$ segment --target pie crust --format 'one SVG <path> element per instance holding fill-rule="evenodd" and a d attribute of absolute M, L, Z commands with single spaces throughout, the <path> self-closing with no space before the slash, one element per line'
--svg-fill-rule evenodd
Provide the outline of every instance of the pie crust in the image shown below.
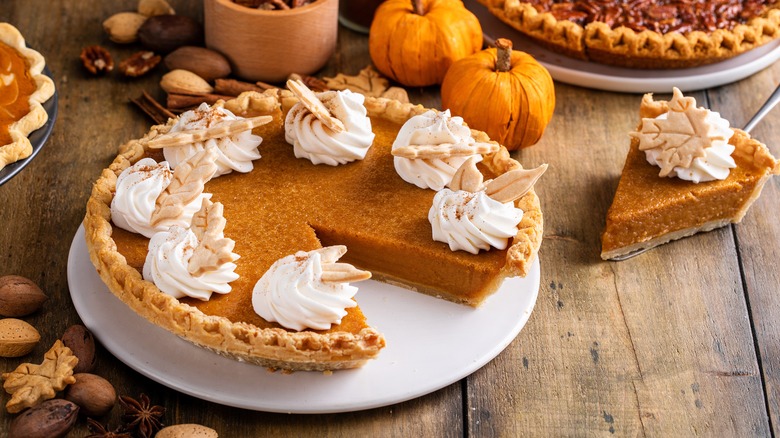
<path fill-rule="evenodd" d="M 758 198 L 765 183 L 773 175 L 780 174 L 780 163 L 772 155 L 766 146 L 741 130 L 732 128 L 735 133 L 728 142 L 736 148 L 732 155 L 737 165 L 725 180 L 694 183 L 674 177 L 658 177 L 659 168 L 648 163 L 644 152 L 639 149 L 639 139 L 633 137 L 613 202 L 607 214 L 605 231 L 602 235 L 602 259 L 607 260 L 640 250 L 647 249 L 678 239 L 741 221 L 752 203 Z M 652 95 L 648 94 L 643 97 L 640 109 L 640 118 L 654 118 L 668 111 L 668 101 L 653 101 Z"/>
<path fill-rule="evenodd" d="M 6 165 L 28 157 L 32 152 L 32 146 L 28 138 L 29 134 L 43 126 L 48 121 L 48 115 L 42 106 L 43 102 L 47 101 L 54 93 L 55 89 L 53 81 L 47 76 L 42 73 L 45 66 L 45 60 L 39 52 L 26 47 L 24 38 L 15 27 L 7 23 L 0 23 L 0 43 L 4 44 L 17 52 L 24 60 L 27 65 L 27 70 L 37 88 L 29 95 L 29 112 L 8 126 L 8 132 L 10 136 L 11 142 L 6 144 L 0 144 L 0 169 L 3 169 Z M 2 80 L 0 81 L 0 94 L 3 90 Z"/>
<path fill-rule="evenodd" d="M 113 240 L 110 207 L 118 174 L 148 153 L 144 146 L 151 139 L 168 131 L 174 122 L 170 120 L 167 125 L 154 126 L 142 140 L 132 140 L 121 147 L 120 153 L 109 167 L 103 171 L 93 188 L 84 221 L 87 244 L 92 262 L 109 289 L 136 312 L 152 322 L 195 344 L 229 357 L 276 369 L 297 370 L 331 370 L 356 367 L 376 356 L 385 345 L 385 338 L 375 329 L 367 326 L 357 333 L 339 332 L 291 331 L 281 328 L 263 328 L 244 322 L 235 322 L 225 317 L 206 314 L 196 307 L 182 302 L 162 292 L 153 284 L 144 280 L 137 269 L 129 265 Z M 526 274 L 535 258 L 542 240 L 542 215 L 538 198 L 532 190 L 515 204 L 526 212 L 511 246 L 506 252 L 505 265 L 495 279 L 495 290 L 505 277 Z M 271 114 L 279 108 L 288 109 L 295 102 L 288 92 L 270 90 L 263 94 L 249 92 L 226 104 L 226 108 L 245 117 Z M 423 107 L 386 99 L 367 97 L 365 103 L 369 116 L 400 124 L 409 118 L 427 111 Z M 498 152 L 484 157 L 483 163 L 491 173 L 500 174 L 520 166 L 502 146 Z M 403 278 L 374 275 L 380 280 L 415 288 Z M 487 135 L 478 131 L 471 131 L 477 141 L 489 141 Z"/>
<path fill-rule="evenodd" d="M 746 24 L 738 24 L 730 29 L 717 29 L 710 32 L 698 30 L 686 33 L 675 32 L 661 33 L 651 30 L 636 31 L 624 26 L 613 28 L 603 21 L 594 21 L 583 26 L 567 20 L 558 20 L 551 12 L 539 12 L 531 3 L 518 0 L 479 0 L 493 15 L 545 47 L 574 58 L 622 67 L 646 69 L 665 69 L 693 67 L 721 61 L 746 52 L 780 37 L 780 4 L 771 5 L 764 15 L 752 18 Z"/>

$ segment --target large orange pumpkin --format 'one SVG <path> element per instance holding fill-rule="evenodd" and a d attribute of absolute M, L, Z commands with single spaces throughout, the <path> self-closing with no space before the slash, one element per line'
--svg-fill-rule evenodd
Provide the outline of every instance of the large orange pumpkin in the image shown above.
<path fill-rule="evenodd" d="M 513 51 L 511 40 L 499 39 L 496 43 L 497 48 L 486 49 L 454 63 L 447 73 L 441 87 L 442 106 L 446 109 L 450 109 L 453 115 L 461 116 L 471 128 L 484 131 L 492 138 L 512 150 L 530 146 L 538 142 L 551 118 L 555 105 L 555 96 L 553 82 L 549 72 L 531 56 L 523 52 Z"/>
<path fill-rule="evenodd" d="M 461 0 L 387 0 L 377 9 L 369 32 L 369 49 L 372 61 L 380 72 L 406 86 L 424 86 L 440 84 L 452 63 L 481 49 L 483 40 L 481 27 L 477 18 L 465 8 Z"/>

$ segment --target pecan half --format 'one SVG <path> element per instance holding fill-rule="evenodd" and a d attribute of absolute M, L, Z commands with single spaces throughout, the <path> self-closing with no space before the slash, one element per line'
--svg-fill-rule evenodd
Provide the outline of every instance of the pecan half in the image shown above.
<path fill-rule="evenodd" d="M 141 76 L 150 71 L 159 64 L 162 58 L 150 51 L 141 51 L 132 55 L 119 63 L 119 69 L 125 76 L 132 77 L 136 77 Z"/>
<path fill-rule="evenodd" d="M 81 52 L 80 57 L 85 68 L 94 75 L 101 75 L 112 71 L 114 67 L 114 62 L 112 57 L 108 50 L 98 45 L 85 47 Z"/>

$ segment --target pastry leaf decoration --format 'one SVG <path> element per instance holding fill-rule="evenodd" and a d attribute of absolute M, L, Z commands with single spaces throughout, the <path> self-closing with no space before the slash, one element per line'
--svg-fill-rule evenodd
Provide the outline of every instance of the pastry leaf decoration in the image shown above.
<path fill-rule="evenodd" d="M 219 203 L 212 203 L 209 199 L 204 199 L 200 211 L 193 216 L 192 223 L 190 228 L 198 239 L 199 243 L 188 263 L 188 271 L 195 276 L 199 276 L 206 272 L 216 271 L 222 264 L 234 261 L 237 257 L 232 253 L 235 243 L 232 239 L 225 238 L 223 233 L 226 223 L 223 214 L 223 205 Z"/>
<path fill-rule="evenodd" d="M 664 177 L 670 174 L 675 167 L 689 168 L 695 158 L 704 157 L 706 148 L 712 146 L 713 140 L 723 139 L 719 137 L 709 137 L 709 125 L 706 121 L 708 110 L 696 107 L 696 100 L 692 97 L 685 97 L 679 89 L 674 88 L 673 97 L 668 103 L 669 110 L 665 119 L 657 118 L 644 118 L 639 131 L 629 134 L 639 140 L 639 149 L 643 151 L 653 149 L 661 149 L 657 161 L 661 169 L 659 176 Z"/>
<path fill-rule="evenodd" d="M 55 397 L 57 391 L 61 391 L 68 385 L 74 383 L 73 370 L 79 360 L 73 355 L 71 350 L 58 339 L 45 355 L 42 364 L 22 363 L 14 371 L 1 374 L 4 381 L 3 388 L 12 396 L 5 406 L 9 413 L 17 413 L 27 408 L 35 406 L 41 402 Z"/>
<path fill-rule="evenodd" d="M 151 217 L 151 225 L 155 226 L 165 220 L 179 218 L 183 213 L 186 205 L 193 201 L 204 192 L 205 183 L 211 179 L 218 169 L 215 163 L 217 156 L 216 147 L 209 147 L 189 158 L 174 170 L 172 181 L 158 197 L 156 201 L 156 206 Z"/>

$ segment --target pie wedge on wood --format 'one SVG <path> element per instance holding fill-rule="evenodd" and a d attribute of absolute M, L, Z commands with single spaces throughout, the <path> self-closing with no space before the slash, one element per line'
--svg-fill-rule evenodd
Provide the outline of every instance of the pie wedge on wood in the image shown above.
<path fill-rule="evenodd" d="M 55 88 L 52 80 L 42 73 L 46 62 L 41 54 L 26 47 L 24 38 L 16 28 L 7 23 L 0 23 L 0 170 L 9 164 L 28 157 L 32 152 L 32 146 L 28 138 L 29 134 L 44 125 L 49 118 L 41 104 L 53 96 Z"/>
<path fill-rule="evenodd" d="M 635 0 L 596 0 L 575 2 L 558 0 L 479 0 L 498 18 L 549 49 L 575 58 L 624 67 L 650 69 L 686 68 L 722 61 L 758 47 L 780 37 L 780 3 L 773 0 L 755 0 L 737 1 L 707 0 L 694 2 Z"/>
<path fill-rule="evenodd" d="M 695 183 L 675 177 L 659 176 L 659 168 L 649 163 L 637 137 L 633 137 L 613 202 L 607 213 L 606 227 L 602 237 L 602 259 L 607 260 L 657 246 L 667 242 L 741 221 L 751 204 L 758 198 L 765 183 L 773 175 L 780 173 L 780 163 L 772 155 L 765 145 L 739 129 L 731 128 L 734 132 L 728 142 L 734 149 L 731 155 L 734 166 L 725 179 Z M 641 102 L 640 117 L 646 122 L 670 111 L 670 101 L 654 101 L 651 94 L 646 94 Z"/>
<path fill-rule="evenodd" d="M 253 162 L 255 168 L 247 173 L 233 172 L 208 181 L 205 187 L 213 202 L 224 205 L 224 236 L 235 241 L 237 279 L 231 283 L 231 293 L 213 295 L 209 301 L 171 297 L 141 275 L 150 239 L 119 228 L 112 222 L 111 205 L 120 172 L 144 158 L 163 159 L 161 152 L 148 147 L 151 141 L 170 132 L 176 120 L 153 128 L 143 139 L 127 142 L 112 164 L 102 172 L 89 199 L 84 224 L 91 259 L 109 289 L 143 317 L 196 344 L 220 354 L 272 368 L 292 370 L 329 370 L 355 367 L 376 356 L 385 345 L 385 338 L 369 324 L 358 306 L 350 308 L 340 322 L 325 330 L 291 330 L 261 317 L 252 308 L 252 288 L 276 261 L 301 251 L 316 252 L 322 247 L 347 246 L 342 261 L 371 272 L 374 278 L 453 301 L 476 306 L 498 287 L 506 276 L 526 275 L 542 241 L 542 215 L 538 198 L 533 189 L 513 204 L 524 212 L 517 234 L 505 250 L 492 249 L 475 254 L 450 250 L 446 243 L 433 241 L 427 215 L 436 192 L 419 188 L 401 179 L 394 169 L 391 147 L 404 121 L 427 111 L 422 107 L 381 98 L 366 98 L 365 105 L 375 138 L 364 159 L 336 166 L 314 165 L 311 161 L 294 157 L 293 147 L 285 138 L 284 117 L 297 99 L 288 92 L 268 91 L 264 94 L 249 92 L 224 105 L 234 113 L 246 117 L 272 115 L 272 121 L 251 131 L 262 137 L 261 158 Z M 495 152 L 481 156 L 480 170 L 490 179 L 522 166 L 502 147 L 494 147 Z M 483 132 L 471 131 L 477 142 L 491 142 Z"/>

